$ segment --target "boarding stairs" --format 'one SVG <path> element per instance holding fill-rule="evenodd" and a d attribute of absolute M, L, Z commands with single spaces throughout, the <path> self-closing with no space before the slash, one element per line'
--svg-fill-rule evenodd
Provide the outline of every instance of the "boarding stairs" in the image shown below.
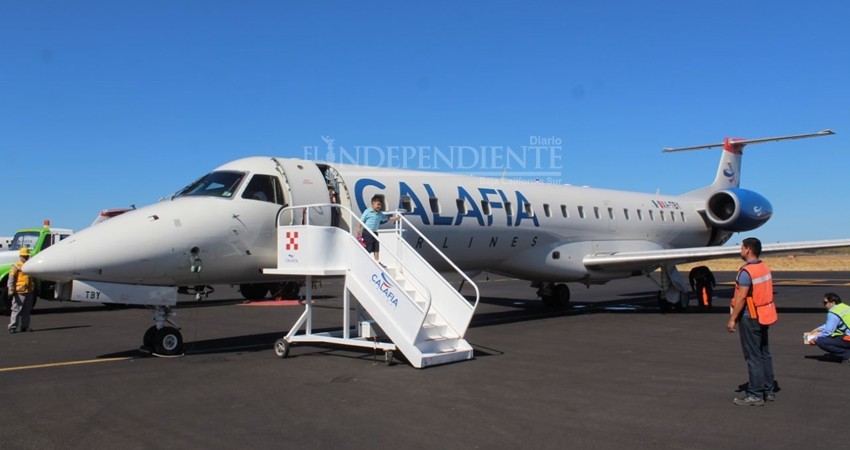
<path fill-rule="evenodd" d="M 399 214 L 394 229 L 379 230 L 380 261 L 376 261 L 356 238 L 356 231 L 363 225 L 363 233 L 371 233 L 351 210 L 338 204 L 314 204 L 282 208 L 277 217 L 278 252 L 277 267 L 264 269 L 265 274 L 285 277 L 306 276 L 305 311 L 286 336 L 275 343 L 275 353 L 285 358 L 292 343 L 328 343 L 382 350 L 390 362 L 393 351 L 400 351 L 413 367 L 418 368 L 471 359 L 474 351 L 464 337 L 480 297 L 477 286 L 406 218 Z M 316 276 L 344 276 L 342 330 L 315 334 L 312 329 L 312 279 Z M 411 246 L 408 240 L 416 242 L 434 256 L 442 268 L 455 271 L 474 292 L 474 299 L 468 300 Z M 328 226 L 331 208 L 337 208 L 343 227 Z"/>

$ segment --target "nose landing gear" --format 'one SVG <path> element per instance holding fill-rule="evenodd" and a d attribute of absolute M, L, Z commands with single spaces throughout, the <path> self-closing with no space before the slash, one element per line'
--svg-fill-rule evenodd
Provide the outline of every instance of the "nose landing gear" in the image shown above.
<path fill-rule="evenodd" d="M 177 313 L 169 306 L 158 305 L 154 307 L 154 318 L 156 325 L 149 328 L 145 333 L 143 339 L 143 344 L 140 350 L 157 356 L 166 357 L 182 356 L 184 354 L 183 347 L 183 338 L 175 319 Z"/>

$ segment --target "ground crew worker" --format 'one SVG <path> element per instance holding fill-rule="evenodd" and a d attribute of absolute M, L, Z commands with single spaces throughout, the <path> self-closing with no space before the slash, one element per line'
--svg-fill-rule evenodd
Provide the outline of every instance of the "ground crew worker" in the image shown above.
<path fill-rule="evenodd" d="M 712 272 L 707 266 L 696 266 L 689 273 L 689 281 L 692 289 L 697 295 L 698 302 L 700 307 L 712 307 L 712 299 L 713 289 L 716 285 L 716 282 Z"/>
<path fill-rule="evenodd" d="M 827 319 L 824 324 L 810 332 L 809 341 L 809 345 L 816 345 L 823 350 L 827 352 L 837 360 L 843 363 L 850 363 L 850 306 L 843 303 L 841 299 L 837 294 L 830 292 L 824 295 L 823 304 L 828 310 L 827 315 Z"/>
<path fill-rule="evenodd" d="M 22 247 L 19 251 L 20 260 L 14 263 L 10 270 L 8 280 L 7 286 L 11 301 L 11 315 L 8 329 L 10 333 L 14 333 L 19 330 L 23 332 L 30 331 L 30 315 L 35 299 L 35 291 L 34 280 L 29 276 L 23 272 L 22 267 L 29 258 L 30 252 L 28 247 Z"/>
<path fill-rule="evenodd" d="M 772 275 L 766 264 L 759 259 L 762 247 L 760 241 L 754 237 L 742 240 L 741 257 L 746 263 L 740 267 L 737 277 L 734 296 L 732 300 L 730 316 L 727 326 L 728 332 L 735 332 L 736 324 L 740 324 L 740 338 L 744 357 L 747 363 L 749 377 L 745 397 L 733 399 L 734 405 L 747 406 L 763 406 L 765 402 L 775 400 L 775 388 L 772 358 L 769 347 L 768 331 L 770 325 L 777 321 L 776 309 L 773 299 Z"/>

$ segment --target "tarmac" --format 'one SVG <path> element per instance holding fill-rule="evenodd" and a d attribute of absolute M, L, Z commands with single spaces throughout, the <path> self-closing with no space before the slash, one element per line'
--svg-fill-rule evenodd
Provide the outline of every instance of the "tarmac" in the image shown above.
<path fill-rule="evenodd" d="M 153 323 L 150 311 L 138 308 L 109 308 L 97 304 L 39 301 L 32 317 L 33 333 L 0 334 L 0 445 L 3 449 L 306 448 L 505 449 L 509 448 L 562 449 L 739 449 L 763 446 L 778 449 L 844 446 L 850 366 L 822 360 L 819 348 L 803 345 L 801 333 L 824 323 L 823 294 L 832 290 L 850 301 L 850 276 L 845 272 L 774 272 L 779 322 L 771 328 L 770 339 L 779 391 L 776 400 L 761 407 L 732 405 L 748 375 L 737 335 L 725 330 L 733 273 L 722 272 L 711 311 L 698 310 L 694 299 L 687 313 L 663 313 L 657 306 L 655 285 L 645 278 L 631 278 L 589 288 L 571 283 L 572 303 L 563 310 L 546 309 L 526 282 L 495 277 L 479 277 L 482 299 L 466 338 L 476 348 L 473 360 L 418 370 L 400 361 L 387 365 L 382 354 L 367 350 L 330 346 L 295 345 L 286 359 L 276 358 L 271 345 L 293 325 L 304 308 L 294 302 L 246 304 L 232 287 L 222 286 L 202 303 L 182 296 L 177 313 L 188 351 L 184 357 L 156 358 L 138 351 L 144 331 Z M 341 326 L 341 283 L 328 279 L 316 294 L 314 330 Z"/>

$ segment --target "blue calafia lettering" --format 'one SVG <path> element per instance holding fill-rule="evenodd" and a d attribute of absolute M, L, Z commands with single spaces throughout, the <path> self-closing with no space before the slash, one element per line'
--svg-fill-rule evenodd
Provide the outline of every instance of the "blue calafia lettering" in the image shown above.
<path fill-rule="evenodd" d="M 491 212 L 487 217 L 487 226 L 491 226 L 493 223 L 493 218 L 492 209 L 504 209 L 503 203 L 496 201 L 489 200 L 491 195 L 498 195 L 497 189 L 487 188 L 478 188 L 482 198 L 482 201 L 486 201 L 489 205 Z M 507 223 L 510 225 L 510 222 Z M 504 197 L 502 194 L 502 198 Z"/>
<path fill-rule="evenodd" d="M 423 203 L 416 191 L 406 182 L 401 181 L 398 186 L 399 206 L 403 197 L 409 197 L 412 210 L 402 213 L 409 216 L 418 216 L 424 225 L 461 225 L 465 218 L 475 219 L 479 226 L 492 226 L 494 222 L 494 210 L 502 210 L 506 221 L 504 226 L 519 226 L 524 222 L 532 222 L 535 227 L 540 227 L 538 218 L 525 208 L 530 202 L 521 191 L 513 191 L 516 199 L 515 207 L 509 211 L 506 205 L 510 202 L 508 194 L 501 189 L 489 188 L 477 188 L 478 199 L 474 196 L 475 190 L 471 193 L 463 186 L 456 186 L 458 196 L 454 199 L 443 199 L 443 202 L 460 200 L 465 204 L 464 212 L 458 211 L 454 217 L 441 215 L 440 211 L 431 207 L 431 199 L 438 199 L 431 185 L 427 183 L 422 184 L 428 199 L 428 203 Z M 355 183 L 354 192 L 358 208 L 363 212 L 369 207 L 368 200 L 373 195 L 386 189 L 386 185 L 374 179 L 368 178 L 361 178 Z M 489 205 L 491 213 L 485 217 L 480 205 L 483 201 Z"/>
<path fill-rule="evenodd" d="M 484 226 L 484 222 L 481 211 L 477 205 L 477 201 L 471 197 L 469 193 L 461 186 L 458 186 L 458 199 L 462 200 L 466 205 L 466 214 L 461 214 L 459 210 L 454 225 L 460 225 L 464 217 L 472 217 L 476 218 L 480 226 Z"/>
<path fill-rule="evenodd" d="M 360 211 L 362 212 L 371 207 L 371 203 L 367 205 L 365 198 L 363 194 L 364 189 L 368 186 L 372 186 L 376 187 L 380 190 L 386 189 L 386 186 L 378 181 L 373 179 L 367 178 L 361 178 L 356 182 L 355 187 L 357 205 Z"/>
<path fill-rule="evenodd" d="M 395 307 L 399 306 L 398 305 L 398 299 L 397 299 L 387 283 L 382 280 L 383 279 L 376 274 L 371 275 L 371 281 L 375 284 L 377 289 L 385 296 L 387 302 Z"/>
<path fill-rule="evenodd" d="M 514 225 L 519 226 L 521 221 L 525 218 L 526 219 L 530 219 L 533 221 L 534 225 L 539 227 L 538 219 L 536 215 L 529 215 L 526 211 L 525 205 L 530 204 L 530 202 L 523 195 L 520 191 L 516 191 L 517 203 L 517 217 Z"/>

